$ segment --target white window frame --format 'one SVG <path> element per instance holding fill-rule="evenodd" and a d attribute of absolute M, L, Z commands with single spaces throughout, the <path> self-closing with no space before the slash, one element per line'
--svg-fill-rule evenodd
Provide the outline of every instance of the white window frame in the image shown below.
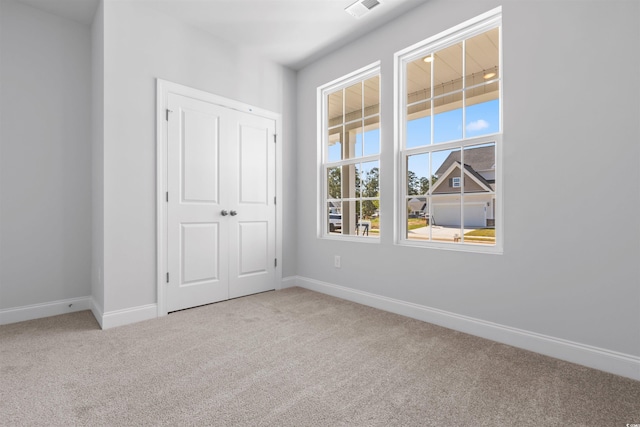
<path fill-rule="evenodd" d="M 381 62 L 377 61 L 371 64 L 319 87 L 317 91 L 317 114 L 318 118 L 317 135 L 317 156 L 318 180 L 317 197 L 318 203 L 317 234 L 318 238 L 352 241 L 375 243 L 380 243 L 380 236 L 330 234 L 328 228 L 328 214 L 327 205 L 328 201 L 326 184 L 327 169 L 351 164 L 378 161 L 379 179 L 381 179 L 382 173 L 380 165 L 380 153 L 382 149 L 382 123 L 380 119 L 379 123 L 380 135 L 380 149 L 377 155 L 370 155 L 328 163 L 327 158 L 328 136 L 326 130 L 328 129 L 327 102 L 328 95 L 338 90 L 343 89 L 376 76 L 380 76 L 381 82 Z M 380 90 L 380 104 L 382 104 L 382 95 Z M 381 118 L 381 110 L 377 113 Z M 381 201 L 380 197 L 374 199 Z M 360 200 L 368 200 L 361 197 Z"/>
<path fill-rule="evenodd" d="M 502 254 L 504 238 L 503 213 L 504 208 L 502 162 L 503 104 L 503 77 L 504 73 L 502 57 L 502 8 L 498 7 L 452 28 L 406 48 L 394 54 L 394 83 L 395 87 L 394 106 L 394 151 L 396 170 L 396 194 L 394 205 L 395 226 L 394 231 L 395 243 L 399 245 L 460 251 Z M 499 83 L 499 106 L 500 128 L 497 133 L 442 143 L 432 143 L 429 147 L 405 148 L 405 128 L 407 107 L 406 86 L 406 68 L 409 63 L 457 43 L 498 27 L 500 40 L 499 65 L 500 74 L 497 79 Z M 406 179 L 407 173 L 406 160 L 409 155 L 451 149 L 462 149 L 487 143 L 495 143 L 496 157 L 496 185 L 494 196 L 498 202 L 495 214 L 496 241 L 494 245 L 485 245 L 454 242 L 419 241 L 407 239 L 407 190 Z M 463 222 L 464 194 L 461 192 L 461 213 Z"/>

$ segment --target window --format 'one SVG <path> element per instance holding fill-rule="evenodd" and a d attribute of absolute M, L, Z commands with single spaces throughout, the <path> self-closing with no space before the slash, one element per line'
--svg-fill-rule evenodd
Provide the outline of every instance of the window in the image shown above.
<path fill-rule="evenodd" d="M 319 137 L 321 194 L 320 201 L 320 235 L 336 237 L 353 236 L 357 238 L 378 238 L 380 231 L 379 221 L 380 195 L 379 187 L 380 165 L 380 89 L 379 62 L 351 75 L 319 88 L 319 128 L 321 133 Z"/>
<path fill-rule="evenodd" d="M 405 244 L 494 252 L 501 251 L 501 184 L 500 154 L 502 139 L 501 13 L 499 8 L 486 14 L 396 54 L 396 90 L 398 111 L 397 138 L 399 164 L 398 227 L 398 242 Z"/>

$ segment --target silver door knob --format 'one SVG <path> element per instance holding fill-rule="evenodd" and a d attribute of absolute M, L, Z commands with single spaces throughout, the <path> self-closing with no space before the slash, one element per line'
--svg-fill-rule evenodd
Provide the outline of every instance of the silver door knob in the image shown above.
<path fill-rule="evenodd" d="M 231 210 L 230 213 L 231 216 L 236 216 L 237 214 L 238 213 L 234 210 Z"/>
<path fill-rule="evenodd" d="M 226 216 L 230 213 L 226 210 L 222 210 L 221 213 L 222 216 Z"/>

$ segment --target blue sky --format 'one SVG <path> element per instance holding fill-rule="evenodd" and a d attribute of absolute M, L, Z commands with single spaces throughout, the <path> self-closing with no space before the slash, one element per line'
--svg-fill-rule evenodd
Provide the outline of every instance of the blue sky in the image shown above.
<path fill-rule="evenodd" d="M 466 137 L 473 137 L 499 132 L 499 100 L 490 101 L 473 105 L 466 108 Z M 461 139 L 463 135 L 462 128 L 462 109 L 458 109 L 434 115 L 434 143 L 438 143 Z M 423 118 L 410 121 L 407 124 L 407 133 L 406 148 L 411 148 L 430 144 L 430 132 L 431 128 L 430 117 L 428 116 Z"/>

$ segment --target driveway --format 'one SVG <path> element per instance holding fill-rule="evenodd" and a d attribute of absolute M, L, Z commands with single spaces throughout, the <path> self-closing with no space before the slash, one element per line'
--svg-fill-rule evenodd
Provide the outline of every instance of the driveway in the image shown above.
<path fill-rule="evenodd" d="M 465 228 L 461 234 L 461 228 L 448 227 L 433 225 L 431 237 L 436 240 L 442 240 L 453 241 L 456 234 L 460 237 L 460 235 L 466 233 L 470 231 L 475 230 L 474 228 Z M 429 228 L 430 227 L 426 226 L 408 231 L 408 238 L 429 239 Z"/>

